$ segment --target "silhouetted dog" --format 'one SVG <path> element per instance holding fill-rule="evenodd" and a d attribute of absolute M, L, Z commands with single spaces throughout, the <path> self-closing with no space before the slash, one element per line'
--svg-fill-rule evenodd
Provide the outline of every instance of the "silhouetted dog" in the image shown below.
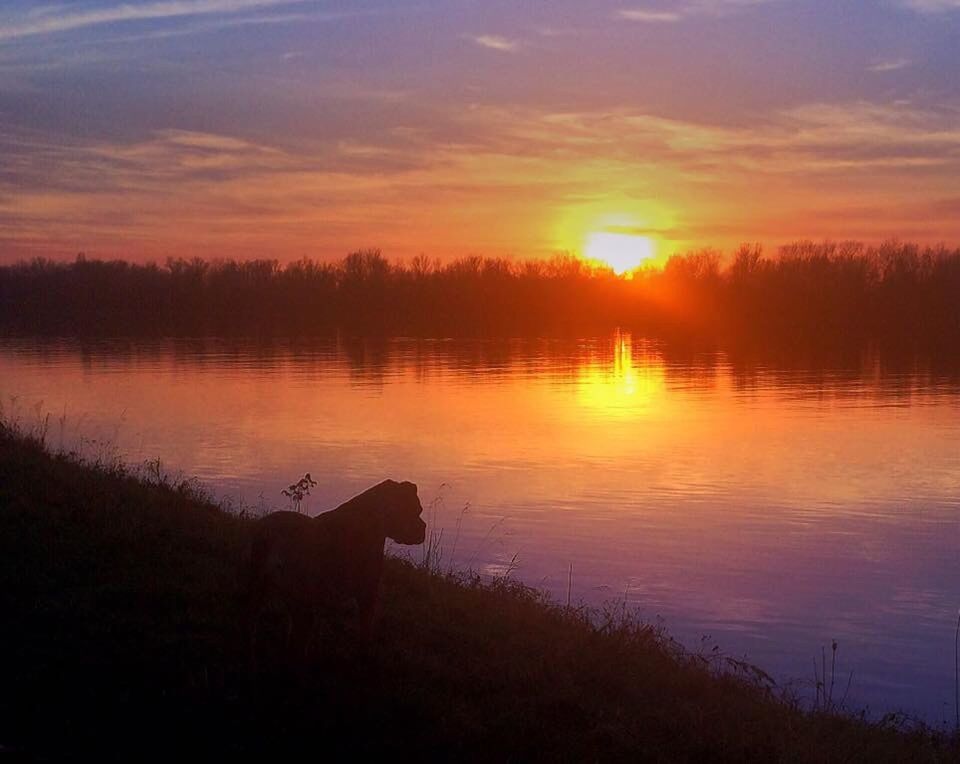
<path fill-rule="evenodd" d="M 259 619 L 267 607 L 279 608 L 287 616 L 287 641 L 305 652 L 312 641 L 318 617 L 325 611 L 329 618 L 351 601 L 357 604 L 357 627 L 365 640 L 372 635 L 381 584 L 385 540 L 389 538 L 401 544 L 414 545 L 424 542 L 426 528 L 415 483 L 386 480 L 332 510 L 313 518 L 291 511 L 274 512 L 257 521 L 251 552 L 245 614 L 252 658 L 254 654 Z"/>

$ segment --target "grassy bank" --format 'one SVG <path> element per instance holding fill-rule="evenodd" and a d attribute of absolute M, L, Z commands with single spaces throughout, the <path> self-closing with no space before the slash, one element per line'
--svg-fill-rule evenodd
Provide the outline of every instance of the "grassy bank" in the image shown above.
<path fill-rule="evenodd" d="M 372 644 L 360 647 L 331 626 L 316 657 L 307 663 L 267 662 L 254 672 L 246 661 L 237 615 L 237 594 L 251 521 L 221 509 L 189 484 L 147 480 L 115 466 L 92 465 L 46 451 L 37 441 L 0 427 L 0 739 L 1 745 L 41 759 L 98 755 L 127 761 L 181 754 L 241 757 L 250 754 L 385 754 L 404 759 L 452 758 L 489 761 L 730 760 L 845 761 L 954 760 L 957 746 L 929 732 L 868 723 L 838 714 L 805 712 L 744 673 L 737 675 L 685 654 L 654 629 L 614 616 L 599 627 L 582 613 L 550 604 L 534 591 L 513 583 L 454 579 L 393 559 L 386 568 L 381 626 Z"/>

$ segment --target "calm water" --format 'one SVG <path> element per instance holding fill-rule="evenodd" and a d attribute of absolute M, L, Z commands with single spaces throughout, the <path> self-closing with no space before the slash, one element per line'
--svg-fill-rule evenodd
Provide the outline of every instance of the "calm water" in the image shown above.
<path fill-rule="evenodd" d="M 582 341 L 391 341 L 258 346 L 214 341 L 88 345 L 10 342 L 0 345 L 0 394 L 5 410 L 28 424 L 52 411 L 49 442 L 107 455 L 115 448 L 131 463 L 161 457 L 171 470 L 197 476 L 222 494 L 283 508 L 282 487 L 308 471 L 321 483 L 308 501 L 310 512 L 323 511 L 387 476 L 416 481 L 434 534 L 443 530 L 444 559 L 496 576 L 516 561 L 515 576 L 565 598 L 572 568 L 572 598 L 590 604 L 623 599 L 692 648 L 715 645 L 767 668 L 779 680 L 812 681 L 814 657 L 835 638 L 839 643 L 839 685 L 853 672 L 849 703 L 878 713 L 898 708 L 936 723 L 953 719 L 954 639 L 960 592 L 960 370 L 859 355 L 785 363 L 710 353 L 684 352 L 620 334 Z"/>

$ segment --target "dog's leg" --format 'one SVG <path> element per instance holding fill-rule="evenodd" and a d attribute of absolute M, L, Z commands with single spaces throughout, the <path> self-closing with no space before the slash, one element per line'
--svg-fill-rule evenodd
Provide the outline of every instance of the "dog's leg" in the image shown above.
<path fill-rule="evenodd" d="M 262 586 L 256 580 L 251 577 L 241 599 L 241 610 L 239 617 L 242 640 L 246 653 L 248 671 L 252 674 L 256 674 L 258 670 L 257 651 L 259 624 L 263 609 L 264 599 Z"/>
<path fill-rule="evenodd" d="M 360 639 L 363 644 L 369 644 L 373 638 L 380 609 L 379 585 L 363 592 L 357 597 L 358 611 L 358 617 L 357 622 Z"/>

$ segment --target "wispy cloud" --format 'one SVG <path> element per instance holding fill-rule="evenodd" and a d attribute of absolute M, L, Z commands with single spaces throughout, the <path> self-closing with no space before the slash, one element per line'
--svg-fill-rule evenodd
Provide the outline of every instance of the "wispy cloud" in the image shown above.
<path fill-rule="evenodd" d="M 479 35 L 471 38 L 473 42 L 482 47 L 502 52 L 516 52 L 520 47 L 519 41 L 513 40 L 497 35 Z"/>
<path fill-rule="evenodd" d="M 204 15 L 236 13 L 270 7 L 301 5 L 310 0 L 164 0 L 137 5 L 127 4 L 77 11 L 65 10 L 66 6 L 45 6 L 16 16 L 5 18 L 0 25 L 0 41 L 56 33 L 105 24 L 175 18 Z"/>
<path fill-rule="evenodd" d="M 901 70 L 910 66 L 912 62 L 908 59 L 903 58 L 880 61 L 867 67 L 868 71 L 876 73 L 882 73 Z"/>
<path fill-rule="evenodd" d="M 741 126 L 669 118 L 631 108 L 560 112 L 533 107 L 480 105 L 431 116 L 429 128 L 396 130 L 317 142 L 274 144 L 252 135 L 162 129 L 134 141 L 70 142 L 37 134 L 0 135 L 0 227 L 10 231 L 7 253 L 60 255 L 92 246 L 117 255 L 132 251 L 142 257 L 227 251 L 239 255 L 335 253 L 377 231 L 377 244 L 393 252 L 456 251 L 468 245 L 486 252 L 539 251 L 550 243 L 528 222 L 533 218 L 578 220 L 620 208 L 637 212 L 638 225 L 673 240 L 716 244 L 733 243 L 748 232 L 770 238 L 861 235 L 870 238 L 907 234 L 934 240 L 960 231 L 953 221 L 960 150 L 955 108 L 923 109 L 907 102 L 818 103 L 775 112 Z M 850 220 L 805 214 L 809 209 L 849 210 L 852 203 L 877 209 Z M 884 178 L 922 177 L 923 182 L 891 185 Z M 561 230 L 556 245 L 571 246 Z M 437 130 L 437 116 L 447 127 Z"/>
<path fill-rule="evenodd" d="M 946 12 L 960 10 L 960 0 L 902 0 L 901 4 L 908 8 L 921 13 L 933 14 Z"/>
<path fill-rule="evenodd" d="M 576 28 L 570 27 L 542 26 L 536 29 L 536 33 L 540 36 L 546 38 L 558 38 L 575 36 L 580 34 L 581 30 Z"/>
<path fill-rule="evenodd" d="M 499 135 L 498 141 L 482 149 L 500 155 L 537 156 L 571 163 L 609 162 L 608 171 L 615 174 L 614 166 L 634 172 L 639 158 L 687 178 L 696 177 L 702 182 L 724 182 L 741 172 L 746 177 L 780 175 L 784 177 L 883 168 L 931 168 L 947 173 L 960 169 L 960 130 L 950 126 L 955 113 L 949 110 L 927 111 L 902 102 L 883 104 L 855 102 L 840 104 L 817 103 L 778 112 L 750 126 L 735 127 L 671 119 L 626 109 L 598 112 L 546 113 L 483 109 L 470 113 L 473 122 L 486 122 L 488 135 Z"/>
<path fill-rule="evenodd" d="M 622 9 L 617 12 L 617 16 L 622 19 L 636 22 L 649 23 L 671 23 L 680 21 L 683 17 L 681 13 L 669 11 L 662 11 L 643 9 Z"/>
<path fill-rule="evenodd" d="M 678 22 L 690 17 L 699 16 L 722 16 L 746 8 L 759 6 L 773 1 L 771 0 L 690 0 L 686 2 L 675 3 L 673 7 L 658 7 L 642 6 L 622 8 L 614 13 L 615 18 L 635 22 L 657 24 Z"/>

